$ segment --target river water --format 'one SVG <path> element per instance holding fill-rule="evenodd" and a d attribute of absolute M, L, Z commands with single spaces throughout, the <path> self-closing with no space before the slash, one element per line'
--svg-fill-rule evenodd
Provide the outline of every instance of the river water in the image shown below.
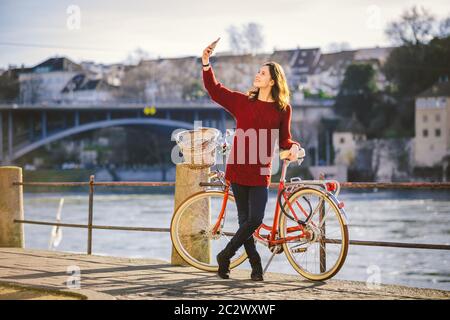
<path fill-rule="evenodd" d="M 345 202 L 345 207 L 349 220 L 350 240 L 370 240 L 421 243 L 450 244 L 450 191 L 373 191 L 359 192 L 343 190 L 339 198 Z M 334 279 L 357 280 L 367 282 L 371 285 L 379 280 L 381 283 L 450 290 L 450 251 L 358 246 L 351 245 L 345 265 Z M 130 193 L 96 193 L 94 203 L 94 225 L 108 225 L 158 227 L 168 228 L 173 210 L 173 190 L 163 193 L 152 193 L 156 189 L 151 187 L 152 191 Z M 171 245 L 169 233 L 122 231 L 93 230 L 93 254 L 127 257 L 155 258 L 170 261 Z M 26 219 L 54 221 L 60 200 L 64 197 L 64 205 L 62 211 L 62 222 L 86 224 L 88 212 L 88 195 L 82 191 L 75 193 L 26 193 L 24 203 Z M 63 238 L 56 250 L 85 253 L 87 246 L 87 229 L 63 228 Z M 51 230 L 50 226 L 25 225 L 25 243 L 27 248 L 48 249 Z M 276 256 L 267 271 L 296 274 L 283 254 Z M 264 222 L 270 225 L 275 206 L 276 190 L 271 190 Z M 260 245 L 259 250 L 265 263 L 268 259 L 271 253 Z M 250 265 L 246 262 L 238 268 L 249 269 Z"/>

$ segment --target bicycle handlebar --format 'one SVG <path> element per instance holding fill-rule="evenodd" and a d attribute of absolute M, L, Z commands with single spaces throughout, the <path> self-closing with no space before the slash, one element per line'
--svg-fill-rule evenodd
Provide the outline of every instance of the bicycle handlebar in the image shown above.
<path fill-rule="evenodd" d="M 288 164 L 292 162 L 297 161 L 300 166 L 306 156 L 306 152 L 304 148 L 300 148 L 299 151 L 297 159 L 293 160 L 288 160 L 287 158 L 290 153 L 290 149 L 280 149 L 279 156 L 281 160 L 287 161 Z M 226 154 L 231 148 L 231 143 L 228 143 L 225 136 L 221 141 L 215 140 L 216 147 L 222 154 Z M 227 137 L 228 135 L 228 128 L 227 130 Z"/>

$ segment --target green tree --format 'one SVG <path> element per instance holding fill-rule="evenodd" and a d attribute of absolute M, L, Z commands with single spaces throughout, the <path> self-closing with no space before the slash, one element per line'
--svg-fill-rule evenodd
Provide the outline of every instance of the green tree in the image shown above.
<path fill-rule="evenodd" d="M 394 49 L 389 56 L 382 70 L 391 85 L 387 93 L 395 102 L 395 108 L 396 116 L 391 126 L 388 130 L 390 135 L 398 137 L 414 135 L 415 96 L 427 89 L 442 77 L 450 75 L 450 38 L 448 31 L 449 18 L 443 19 L 438 29 L 434 16 L 424 9 L 420 10 L 414 7 L 402 14 L 399 21 L 391 22 L 386 30 L 387 35 L 393 43 L 397 43 L 401 45 Z"/>
<path fill-rule="evenodd" d="M 386 34 L 392 42 L 402 45 L 414 45 L 425 44 L 433 37 L 435 22 L 435 17 L 429 11 L 422 7 L 414 6 L 403 12 L 399 20 L 390 22 L 385 30 Z"/>
<path fill-rule="evenodd" d="M 6 101 L 10 101 L 14 100 L 18 97 L 19 93 L 19 83 L 17 75 L 15 75 L 11 72 L 6 71 L 1 75 L 0 76 L 0 100 Z"/>
<path fill-rule="evenodd" d="M 414 98 L 413 96 L 427 89 L 437 81 L 442 76 L 450 74 L 450 36 L 445 38 L 433 38 L 428 44 L 406 45 L 396 48 L 392 51 L 383 68 L 383 71 L 389 81 L 394 85 L 392 92 L 400 97 L 407 97 Z"/>
<path fill-rule="evenodd" d="M 351 64 L 346 70 L 345 75 L 335 102 L 335 109 L 336 113 L 344 117 L 351 117 L 354 113 L 358 121 L 360 121 L 365 127 L 369 126 L 376 96 L 377 90 L 375 80 L 375 71 L 371 65 L 367 64 Z"/>
<path fill-rule="evenodd" d="M 399 130 L 392 130 L 392 125 L 396 119 L 393 115 L 398 111 L 394 100 L 389 93 L 389 87 L 386 91 L 381 91 L 376 87 L 375 76 L 375 71 L 371 64 L 352 64 L 347 69 L 341 86 L 334 105 L 336 113 L 345 119 L 349 119 L 353 117 L 363 126 L 364 132 L 368 138 L 372 138 L 395 137 L 402 134 Z"/>
<path fill-rule="evenodd" d="M 195 80 L 183 86 L 183 91 L 182 96 L 183 100 L 192 101 L 198 100 L 199 99 L 205 96 L 205 93 L 203 88 L 203 84 L 198 80 Z"/>

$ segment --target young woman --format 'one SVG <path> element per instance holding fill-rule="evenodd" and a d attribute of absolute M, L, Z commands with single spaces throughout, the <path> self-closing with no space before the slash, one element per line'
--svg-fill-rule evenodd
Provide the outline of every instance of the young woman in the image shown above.
<path fill-rule="evenodd" d="M 252 89 L 246 94 L 230 90 L 217 81 L 209 61 L 211 55 L 220 37 L 204 49 L 202 57 L 204 85 L 212 100 L 216 102 L 227 110 L 236 119 L 236 131 L 243 130 L 253 130 L 256 134 L 250 135 L 250 139 L 256 138 L 256 143 L 246 143 L 246 138 L 238 140 L 235 134 L 230 156 L 227 161 L 225 177 L 230 183 L 237 205 L 239 227 L 236 233 L 227 245 L 216 257 L 219 267 L 218 274 L 221 278 L 228 279 L 230 260 L 239 248 L 244 245 L 252 270 L 251 279 L 257 281 L 263 281 L 263 271 L 260 257 L 256 249 L 253 234 L 263 221 L 268 195 L 272 154 L 271 138 L 265 137 L 265 141 L 269 141 L 269 161 L 262 162 L 259 158 L 256 162 L 248 160 L 254 152 L 260 153 L 259 147 L 267 145 L 259 142 L 263 134 L 269 135 L 274 130 L 278 131 L 279 145 L 280 149 L 290 149 L 289 160 L 297 159 L 300 147 L 299 143 L 291 139 L 290 124 L 292 111 L 289 102 L 289 91 L 284 72 L 281 66 L 275 62 L 268 62 L 263 64 L 255 76 Z M 244 163 L 237 161 L 239 156 L 245 155 Z M 251 145 L 258 147 L 249 151 Z"/>

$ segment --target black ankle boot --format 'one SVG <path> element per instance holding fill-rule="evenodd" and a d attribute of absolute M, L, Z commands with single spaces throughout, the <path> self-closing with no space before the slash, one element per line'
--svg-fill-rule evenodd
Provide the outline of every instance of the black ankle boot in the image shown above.
<path fill-rule="evenodd" d="M 228 251 L 223 250 L 216 256 L 219 268 L 218 269 L 218 274 L 221 278 L 225 279 L 229 279 L 229 275 L 230 271 L 229 268 L 230 262 L 230 258 L 227 252 Z"/>
<path fill-rule="evenodd" d="M 258 258 L 249 258 L 249 261 L 252 268 L 251 277 L 252 280 L 255 281 L 263 281 L 263 270 L 260 257 L 256 257 Z"/>

